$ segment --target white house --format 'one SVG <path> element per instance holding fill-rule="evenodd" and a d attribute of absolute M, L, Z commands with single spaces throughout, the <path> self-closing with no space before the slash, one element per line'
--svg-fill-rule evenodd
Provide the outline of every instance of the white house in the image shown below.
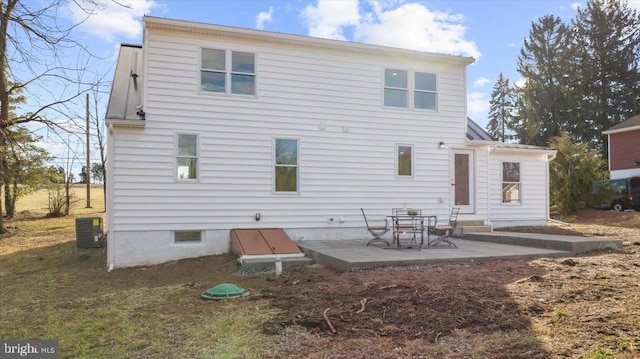
<path fill-rule="evenodd" d="M 393 207 L 412 207 L 446 219 L 452 207 L 461 207 L 461 220 L 479 220 L 491 227 L 543 224 L 548 217 L 548 164 L 556 153 L 546 148 L 497 143 L 466 116 L 466 67 L 475 60 L 469 58 L 153 17 L 144 17 L 143 46 L 122 45 L 107 111 L 108 138 L 107 203 L 108 263 L 110 268 L 143 265 L 229 251 L 231 228 L 283 228 L 293 240 L 366 238 L 361 206 L 373 217 L 389 215 Z"/>

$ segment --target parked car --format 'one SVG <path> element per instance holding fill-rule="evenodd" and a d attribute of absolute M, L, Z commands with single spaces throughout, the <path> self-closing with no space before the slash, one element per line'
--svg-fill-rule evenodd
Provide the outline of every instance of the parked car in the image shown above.
<path fill-rule="evenodd" d="M 640 212 L 640 177 L 630 177 L 621 179 L 597 181 L 593 183 L 591 192 L 590 205 L 595 208 L 602 209 L 612 209 L 616 211 L 623 211 L 627 209 L 633 209 Z"/>

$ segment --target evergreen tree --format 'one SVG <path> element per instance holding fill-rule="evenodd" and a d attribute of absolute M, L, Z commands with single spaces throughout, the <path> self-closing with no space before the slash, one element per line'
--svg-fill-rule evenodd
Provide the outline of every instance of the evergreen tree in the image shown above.
<path fill-rule="evenodd" d="M 529 36 L 525 41 L 517 61 L 518 71 L 526 82 L 519 91 L 522 98 L 518 107 L 520 126 L 528 126 L 521 131 L 527 134 L 526 138 L 519 137 L 521 142 L 535 145 L 546 146 L 550 138 L 557 136 L 569 127 L 576 103 L 573 89 L 570 82 L 572 72 L 575 65 L 575 56 L 573 44 L 573 33 L 559 18 L 552 15 L 547 15 L 533 23 Z"/>
<path fill-rule="evenodd" d="M 637 11 L 630 8 L 627 3 L 619 0 L 592 0 L 587 3 L 586 8 L 579 8 L 577 16 L 573 23 L 576 35 L 577 58 L 581 64 L 574 75 L 575 86 L 580 92 L 581 112 L 572 125 L 571 131 L 583 142 L 591 143 L 607 157 L 606 137 L 602 135 L 603 131 L 638 113 L 640 109 L 638 90 L 640 79 L 638 67 L 640 48 L 640 20 Z"/>
<path fill-rule="evenodd" d="M 491 136 L 499 141 L 505 142 L 509 139 L 512 139 L 514 136 L 510 134 L 513 127 L 513 119 L 512 112 L 514 109 L 514 100 L 513 91 L 509 84 L 509 80 L 505 78 L 501 72 L 495 84 L 491 95 L 489 117 L 490 120 L 487 126 L 487 130 Z"/>
<path fill-rule="evenodd" d="M 47 170 L 45 166 L 45 162 L 51 159 L 47 151 L 36 144 L 41 138 L 34 137 L 29 130 L 24 127 L 17 126 L 9 132 L 7 149 L 6 168 L 3 179 L 5 200 L 5 208 L 7 217 L 13 217 L 16 209 L 16 202 L 18 198 L 35 190 L 41 188 L 44 183 L 43 179 Z"/>
<path fill-rule="evenodd" d="M 87 183 L 87 166 L 82 166 L 81 170 L 79 174 L 79 178 L 78 183 L 85 184 Z"/>

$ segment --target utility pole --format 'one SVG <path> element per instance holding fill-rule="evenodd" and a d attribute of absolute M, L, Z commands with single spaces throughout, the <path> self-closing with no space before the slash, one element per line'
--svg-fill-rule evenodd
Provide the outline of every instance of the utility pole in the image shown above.
<path fill-rule="evenodd" d="M 89 99 L 89 95 L 87 92 L 86 97 L 86 177 L 85 175 L 86 183 L 86 208 L 91 208 L 90 195 L 90 181 L 91 177 L 90 156 L 90 114 Z"/>

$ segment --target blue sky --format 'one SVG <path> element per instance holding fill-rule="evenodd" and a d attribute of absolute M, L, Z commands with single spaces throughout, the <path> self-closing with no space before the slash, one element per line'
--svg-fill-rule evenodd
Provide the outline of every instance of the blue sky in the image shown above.
<path fill-rule="evenodd" d="M 516 1 L 468 0 L 446 1 L 390 0 L 255 0 L 251 1 L 225 0 L 119 0 L 127 9 L 110 0 L 97 0 L 102 5 L 86 20 L 86 14 L 73 8 L 73 2 L 68 6 L 68 21 L 84 21 L 75 34 L 94 53 L 106 59 L 93 64 L 98 72 L 105 72 L 114 65 L 120 43 L 142 43 L 142 15 L 147 15 L 285 33 L 337 39 L 474 57 L 477 61 L 467 68 L 468 115 L 485 128 L 488 121 L 489 100 L 493 85 L 501 71 L 512 83 L 521 81 L 516 69 L 517 56 L 533 23 L 541 16 L 553 14 L 568 22 L 575 17 L 577 7 L 585 7 L 586 1 Z M 629 1 L 631 7 L 640 9 L 640 0 Z"/>

